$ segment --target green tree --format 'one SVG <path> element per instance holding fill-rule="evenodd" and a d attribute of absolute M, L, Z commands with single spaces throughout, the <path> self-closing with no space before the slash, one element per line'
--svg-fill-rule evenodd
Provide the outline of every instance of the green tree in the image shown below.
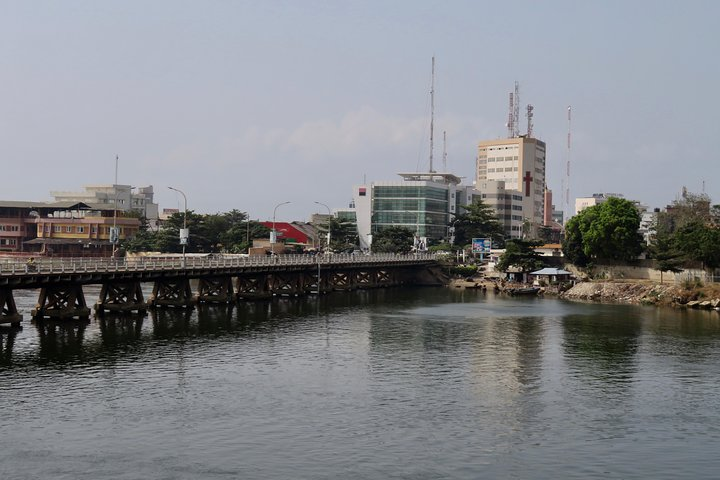
<path fill-rule="evenodd" d="M 687 224 L 678 229 L 674 235 L 674 242 L 678 249 L 683 252 L 688 260 L 698 261 L 703 263 L 704 267 L 715 268 L 720 267 L 720 230 L 714 227 L 704 224 L 699 221 L 695 221 Z"/>
<path fill-rule="evenodd" d="M 603 203 L 587 208 L 568 221 L 563 246 L 563 253 L 571 262 L 579 266 L 585 266 L 596 260 L 620 260 L 627 261 L 635 259 L 643 251 L 642 238 L 638 231 L 640 223 L 640 215 L 633 203 L 624 199 L 612 197 Z"/>
<path fill-rule="evenodd" d="M 524 273 L 531 272 L 542 268 L 544 264 L 539 253 L 537 253 L 534 249 L 542 245 L 541 241 L 515 239 L 506 241 L 505 252 L 501 256 L 495 270 L 506 272 L 512 267 L 517 267 Z"/>
<path fill-rule="evenodd" d="M 321 226 L 318 230 L 324 238 L 326 243 L 328 226 L 330 230 L 331 251 L 342 252 L 352 251 L 358 246 L 359 240 L 356 226 L 354 223 L 341 221 L 333 217 L 325 227 Z"/>
<path fill-rule="evenodd" d="M 371 248 L 374 253 L 407 253 L 411 251 L 414 241 L 414 233 L 408 228 L 397 226 L 389 226 L 381 230 L 373 235 L 372 244 Z"/>
<path fill-rule="evenodd" d="M 494 243 L 502 243 L 504 239 L 504 229 L 502 225 L 499 221 L 493 208 L 486 204 L 480 199 L 467 206 L 463 206 L 464 212 L 457 215 L 450 225 L 455 230 L 455 244 L 460 245 L 465 245 L 470 244 L 473 238 L 491 238 Z"/>
<path fill-rule="evenodd" d="M 683 254 L 676 246 L 672 237 L 666 232 L 657 232 L 657 233 L 650 247 L 649 252 L 656 262 L 656 269 L 661 272 L 661 285 L 663 282 L 663 273 L 669 271 L 675 273 L 681 272 L 682 259 Z"/>

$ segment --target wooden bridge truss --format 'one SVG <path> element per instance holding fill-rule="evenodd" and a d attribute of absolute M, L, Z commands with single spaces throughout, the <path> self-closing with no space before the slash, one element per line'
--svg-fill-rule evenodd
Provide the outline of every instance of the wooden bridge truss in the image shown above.
<path fill-rule="evenodd" d="M 365 262 L 324 265 L 319 264 L 301 265 L 269 265 L 264 268 L 236 269 L 206 268 L 189 271 L 180 269 L 169 272 L 145 271 L 108 274 L 86 271 L 78 275 L 32 276 L 23 283 L 23 276 L 16 285 L 0 285 L 0 323 L 19 323 L 22 319 L 13 297 L 13 288 L 40 288 L 39 299 L 31 314 L 34 319 L 84 319 L 89 317 L 91 311 L 87 306 L 82 286 L 86 284 L 102 284 L 100 295 L 94 307 L 97 314 L 113 313 L 118 314 L 144 313 L 148 308 L 171 307 L 191 309 L 198 303 L 230 304 L 240 300 L 260 300 L 280 296 L 299 296 L 337 291 L 390 287 L 416 282 L 419 272 L 427 271 L 430 262 L 410 264 L 397 262 Z M 154 282 L 152 293 L 146 302 L 142 290 L 142 282 Z M 191 280 L 196 280 L 197 293 L 193 294 Z"/>

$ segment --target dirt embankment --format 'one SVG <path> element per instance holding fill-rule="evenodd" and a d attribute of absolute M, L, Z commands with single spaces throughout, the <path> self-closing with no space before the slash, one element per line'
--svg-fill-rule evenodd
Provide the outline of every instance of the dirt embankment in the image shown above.
<path fill-rule="evenodd" d="M 720 286 L 699 286 L 687 288 L 672 284 L 661 284 L 650 282 L 616 282 L 583 282 L 579 283 L 560 295 L 561 298 L 583 300 L 639 304 L 670 305 L 683 306 L 681 305 L 697 306 L 701 302 L 706 302 L 714 305 L 701 305 L 705 306 L 715 306 L 720 304 Z"/>

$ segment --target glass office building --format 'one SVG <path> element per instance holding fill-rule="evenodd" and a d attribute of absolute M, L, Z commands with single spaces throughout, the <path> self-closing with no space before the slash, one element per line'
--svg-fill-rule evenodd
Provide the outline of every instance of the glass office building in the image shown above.
<path fill-rule="evenodd" d="M 480 194 L 472 187 L 460 186 L 461 178 L 452 174 L 431 172 L 432 173 L 399 173 L 403 180 L 394 182 L 379 182 L 355 187 L 353 198 L 361 247 L 369 248 L 373 235 L 390 226 L 400 226 L 415 232 L 418 237 L 425 237 L 429 242 L 450 241 L 452 233 L 448 226 L 453 217 L 460 211 L 460 206 L 472 203 L 474 196 Z"/>

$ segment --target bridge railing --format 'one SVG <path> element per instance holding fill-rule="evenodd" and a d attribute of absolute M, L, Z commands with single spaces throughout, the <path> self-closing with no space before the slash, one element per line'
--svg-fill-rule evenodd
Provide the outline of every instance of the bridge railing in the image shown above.
<path fill-rule="evenodd" d="M 390 254 L 374 254 L 368 255 L 340 254 L 252 256 L 242 257 L 230 255 L 186 256 L 152 256 L 117 258 L 98 258 L 88 257 L 66 258 L 38 258 L 31 263 L 13 258 L 0 259 L 0 275 L 39 274 L 117 272 L 134 271 L 192 270 L 213 268 L 220 269 L 230 269 L 240 267 L 327 265 L 362 263 L 410 263 L 435 259 L 435 255 L 428 253 L 417 253 L 404 255 Z"/>

